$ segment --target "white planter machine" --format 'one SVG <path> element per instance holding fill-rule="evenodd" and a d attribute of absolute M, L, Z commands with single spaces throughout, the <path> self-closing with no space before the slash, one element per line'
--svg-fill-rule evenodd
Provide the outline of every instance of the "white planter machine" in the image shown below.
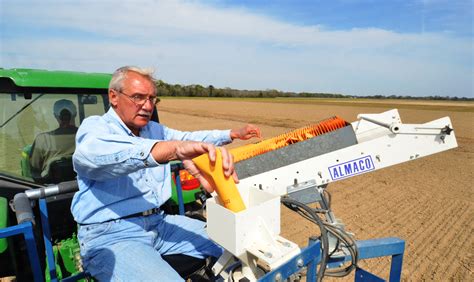
<path fill-rule="evenodd" d="M 405 242 L 398 238 L 386 238 L 360 241 L 356 241 L 353 235 L 344 230 L 344 226 L 334 215 L 330 208 L 330 198 L 325 188 L 329 183 L 409 161 L 457 147 L 457 143 L 449 116 L 422 124 L 403 124 L 397 110 L 393 109 L 379 114 L 360 114 L 357 120 L 342 128 L 236 163 L 236 168 L 240 181 L 238 188 L 248 209 L 235 213 L 221 206 L 217 195 L 207 201 L 208 236 L 227 250 L 212 268 L 215 275 L 225 281 L 298 281 L 302 276 L 306 276 L 306 281 L 319 281 L 325 276 L 344 276 L 355 270 L 355 281 L 383 281 L 378 277 L 357 266 L 357 260 L 385 256 L 392 256 L 389 281 L 399 281 L 401 277 L 402 262 Z M 319 226 L 320 232 L 317 237 L 310 237 L 308 246 L 301 249 L 294 243 L 280 236 L 280 202 L 299 213 Z M 317 203 L 317 208 L 308 207 L 313 203 Z"/>

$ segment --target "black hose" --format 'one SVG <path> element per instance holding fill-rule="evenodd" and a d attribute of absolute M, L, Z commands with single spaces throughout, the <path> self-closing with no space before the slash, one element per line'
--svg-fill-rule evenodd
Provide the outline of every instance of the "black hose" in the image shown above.
<path fill-rule="evenodd" d="M 338 242 L 342 242 L 342 244 L 346 246 L 350 253 L 351 257 L 351 264 L 346 267 L 342 268 L 334 269 L 328 269 L 325 274 L 332 277 L 342 277 L 347 275 L 351 273 L 353 269 L 357 267 L 358 259 L 359 255 L 357 246 L 354 238 L 342 229 L 336 226 L 332 225 L 328 223 L 325 223 L 329 233 L 338 239 Z"/>
<path fill-rule="evenodd" d="M 322 250 L 321 261 L 317 276 L 317 281 L 321 281 L 325 274 L 326 268 L 327 267 L 329 242 L 328 237 L 327 230 L 322 220 L 313 209 L 302 203 L 287 197 L 282 197 L 281 202 L 290 209 L 294 210 L 294 207 L 298 207 L 300 209 L 304 210 L 313 220 L 317 224 L 320 229 L 321 234 Z"/>
<path fill-rule="evenodd" d="M 318 225 L 321 232 L 321 239 L 323 252 L 322 255 L 321 265 L 318 274 L 318 280 L 320 281 L 324 275 L 334 277 L 342 277 L 349 274 L 357 267 L 359 254 L 355 239 L 341 227 L 322 220 L 317 214 L 318 213 L 326 214 L 330 212 L 331 194 L 325 189 L 322 194 L 328 208 L 327 209 L 319 208 L 311 208 L 306 205 L 295 200 L 287 197 L 282 198 L 282 203 L 287 207 L 301 215 L 304 218 Z M 351 257 L 351 262 L 349 265 L 335 269 L 327 269 L 327 262 L 332 255 L 338 250 L 339 250 L 341 245 L 345 246 L 349 252 Z M 329 241 L 328 236 L 329 233 L 337 240 L 334 249 L 329 252 Z"/>
<path fill-rule="evenodd" d="M 358 260 L 358 249 L 354 239 L 346 232 L 342 229 L 330 223 L 325 222 L 323 223 L 327 230 L 327 232 L 332 234 L 337 240 L 336 246 L 335 247 L 328 256 L 328 258 L 336 252 L 341 244 L 346 246 L 350 253 L 351 257 L 351 264 L 344 268 L 332 269 L 328 269 L 324 272 L 326 276 L 338 277 L 342 277 L 347 275 L 357 266 Z M 319 223 L 315 220 L 304 211 L 296 210 L 298 213 L 308 220 L 316 224 Z"/>
<path fill-rule="evenodd" d="M 344 268 L 333 269 L 329 269 L 326 271 L 326 275 L 336 277 L 342 277 L 350 274 L 353 269 L 357 267 L 359 255 L 358 248 L 354 238 L 342 228 L 341 228 L 336 225 L 325 222 L 325 226 L 327 227 L 329 233 L 331 233 L 337 240 L 336 246 L 329 256 L 333 255 L 340 247 L 341 244 L 347 247 L 350 253 L 351 257 L 351 264 Z M 329 212 L 331 208 L 331 195 L 327 189 L 323 189 L 322 195 L 325 199 L 325 202 L 327 206 L 327 212 Z"/>

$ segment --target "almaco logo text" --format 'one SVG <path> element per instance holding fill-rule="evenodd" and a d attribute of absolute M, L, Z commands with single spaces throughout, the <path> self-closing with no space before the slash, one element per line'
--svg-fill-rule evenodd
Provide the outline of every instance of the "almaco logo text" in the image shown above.
<path fill-rule="evenodd" d="M 336 180 L 349 177 L 355 175 L 367 172 L 375 169 L 373 161 L 370 155 L 367 156 L 329 167 L 329 170 L 332 180 Z"/>

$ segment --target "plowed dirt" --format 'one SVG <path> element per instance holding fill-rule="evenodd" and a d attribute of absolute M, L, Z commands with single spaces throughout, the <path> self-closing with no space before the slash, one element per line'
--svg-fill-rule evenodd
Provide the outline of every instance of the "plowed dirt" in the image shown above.
<path fill-rule="evenodd" d="M 332 208 L 336 216 L 344 222 L 347 230 L 354 233 L 359 240 L 386 237 L 399 237 L 406 241 L 402 280 L 418 281 L 422 280 L 445 281 L 473 281 L 474 257 L 474 238 L 473 234 L 474 202 L 473 184 L 474 174 L 474 103 L 451 103 L 400 101 L 374 101 L 366 100 L 362 103 L 329 101 L 280 99 L 270 100 L 178 99 L 164 98 L 158 107 L 161 122 L 173 128 L 185 130 L 237 128 L 247 123 L 257 124 L 266 138 L 336 115 L 350 122 L 355 121 L 359 113 L 378 113 L 397 107 L 404 123 L 423 123 L 447 116 L 452 120 L 459 147 L 455 149 L 334 183 L 327 187 L 332 196 Z M 293 212 L 282 207 L 282 236 L 303 246 L 307 244 L 308 237 L 317 233 L 317 228 Z M 382 277 L 388 278 L 390 262 L 388 258 L 361 261 L 360 266 Z M 233 147 L 245 144 L 239 141 L 228 146 Z M 341 281 L 353 281 L 353 276 L 348 276 Z"/>

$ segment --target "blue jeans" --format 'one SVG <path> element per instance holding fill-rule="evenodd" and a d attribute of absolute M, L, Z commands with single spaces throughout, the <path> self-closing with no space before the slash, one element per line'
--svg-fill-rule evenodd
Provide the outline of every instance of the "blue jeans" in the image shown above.
<path fill-rule="evenodd" d="M 222 248 L 214 243 L 208 238 L 205 228 L 205 222 L 178 215 L 166 215 L 162 213 L 143 217 L 137 217 L 126 219 L 121 219 L 105 223 L 80 226 L 78 236 L 84 268 L 94 277 L 101 281 L 183 281 L 178 273 L 162 259 L 161 255 L 183 254 L 198 258 L 204 258 L 209 256 L 218 257 L 223 253 Z"/>

